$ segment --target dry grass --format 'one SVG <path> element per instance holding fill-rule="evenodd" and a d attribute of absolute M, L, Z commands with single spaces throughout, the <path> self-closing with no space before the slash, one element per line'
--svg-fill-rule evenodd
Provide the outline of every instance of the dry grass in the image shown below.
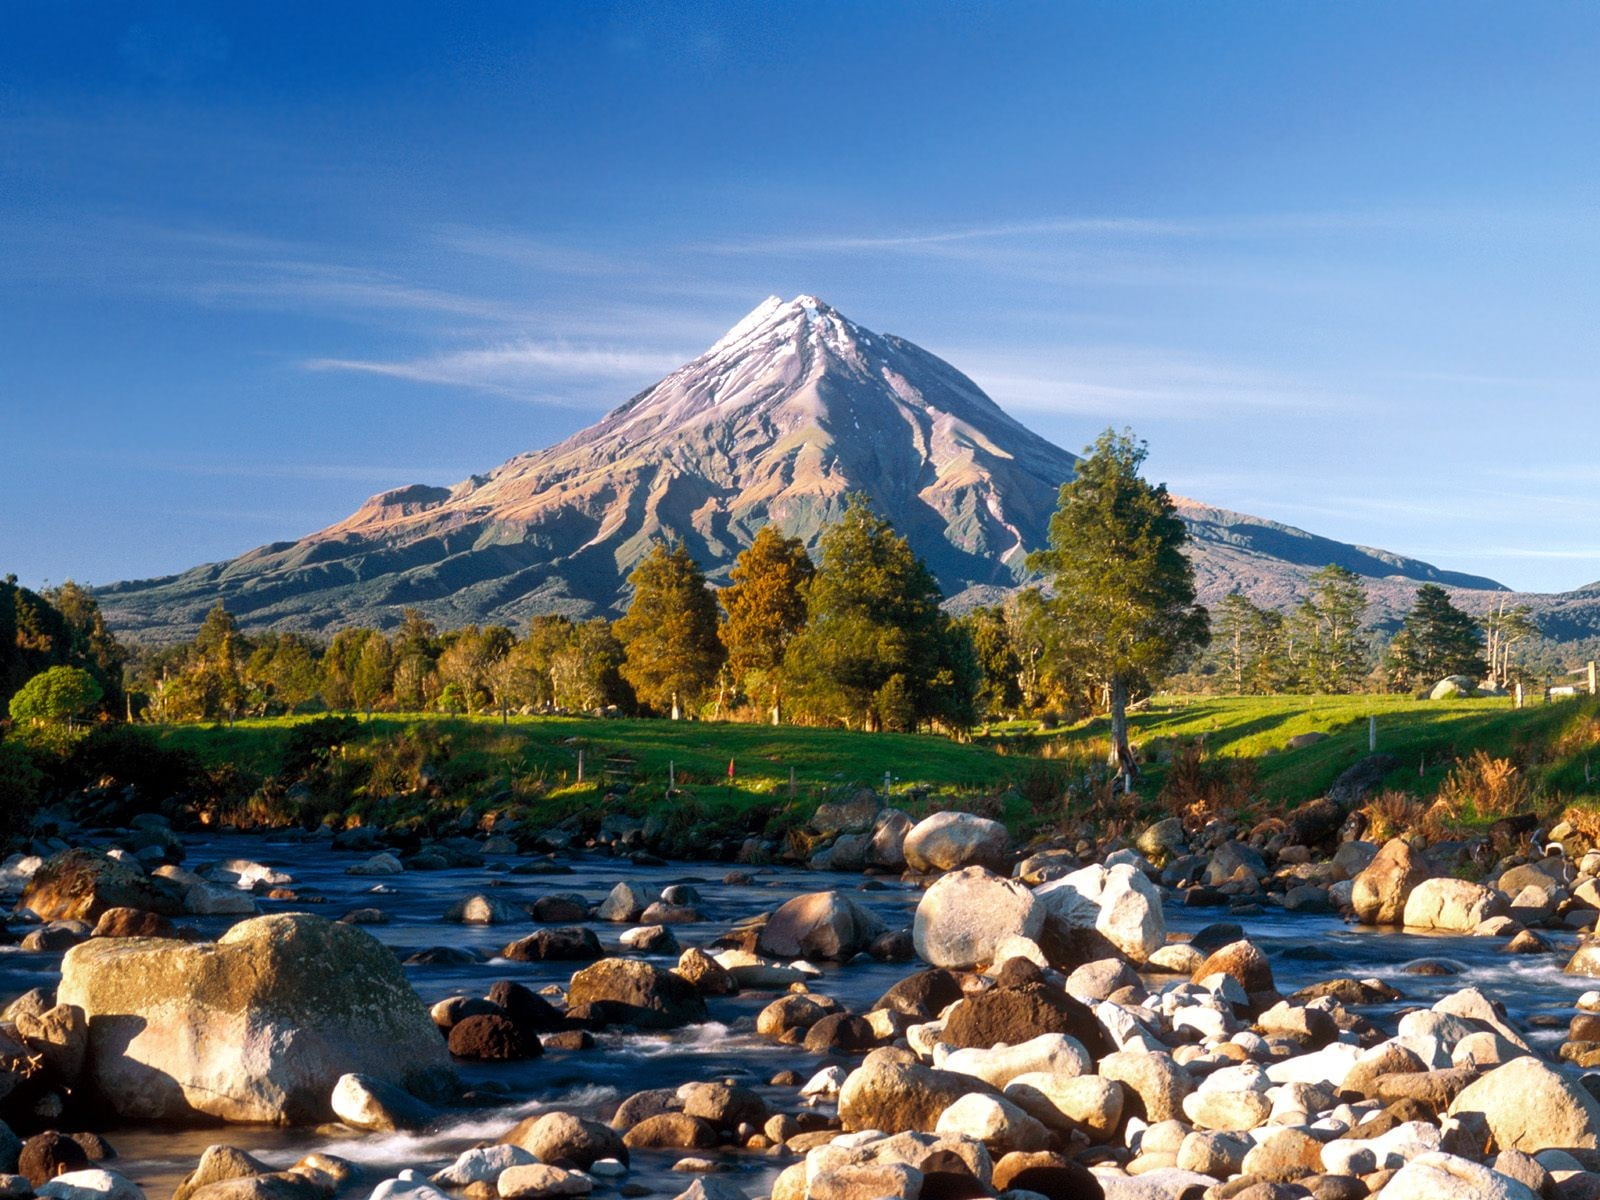
<path fill-rule="evenodd" d="M 1526 774 L 1509 758 L 1497 758 L 1481 748 L 1455 765 L 1440 788 L 1435 805 L 1450 822 L 1460 824 L 1480 824 L 1531 811 L 1536 801 Z"/>
<path fill-rule="evenodd" d="M 1238 816 L 1254 810 L 1259 794 L 1256 761 L 1252 758 L 1208 758 L 1202 739 L 1177 743 L 1158 801 L 1164 810 L 1180 817 L 1187 829 L 1198 829 L 1219 816 Z"/>

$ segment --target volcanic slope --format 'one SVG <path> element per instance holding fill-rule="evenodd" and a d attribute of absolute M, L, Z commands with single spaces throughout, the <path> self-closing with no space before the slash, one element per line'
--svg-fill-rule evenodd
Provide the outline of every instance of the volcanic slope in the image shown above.
<path fill-rule="evenodd" d="M 761 526 L 771 521 L 811 545 L 859 490 L 907 536 L 956 605 L 1000 596 L 1022 579 L 1025 554 L 1045 544 L 1048 519 L 1077 459 L 1012 419 L 963 373 L 907 340 L 866 330 L 812 296 L 765 300 L 707 351 L 577 434 L 447 488 L 413 484 L 377 495 L 346 519 L 321 531 L 169 577 L 111 585 L 98 593 L 115 628 L 156 640 L 188 635 L 219 598 L 248 627 L 319 630 L 350 624 L 393 625 L 413 606 L 447 628 L 477 621 L 518 625 L 537 613 L 614 613 L 626 602 L 626 577 L 656 538 L 679 538 L 718 582 Z M 1366 577 L 1379 614 L 1401 610 L 1420 581 L 1457 588 L 1478 608 L 1505 591 L 1492 580 L 1444 571 L 1418 560 L 1321 538 L 1291 527 L 1181 499 L 1203 597 L 1214 600 L 1236 588 L 1279 608 L 1301 595 L 1310 572 L 1335 561 Z"/>

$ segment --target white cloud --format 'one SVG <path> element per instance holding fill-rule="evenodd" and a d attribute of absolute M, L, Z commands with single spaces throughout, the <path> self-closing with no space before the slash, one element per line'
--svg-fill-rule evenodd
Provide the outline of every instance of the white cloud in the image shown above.
<path fill-rule="evenodd" d="M 308 370 L 361 372 L 426 383 L 474 388 L 514 395 L 555 376 L 589 378 L 649 380 L 672 371 L 693 355 L 632 349 L 519 342 L 481 348 L 450 351 L 409 359 L 388 361 L 359 359 L 319 358 L 301 364 Z"/>

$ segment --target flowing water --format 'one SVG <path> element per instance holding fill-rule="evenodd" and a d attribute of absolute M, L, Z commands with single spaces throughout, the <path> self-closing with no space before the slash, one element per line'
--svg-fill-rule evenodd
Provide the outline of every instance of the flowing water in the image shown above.
<path fill-rule="evenodd" d="M 725 885 L 726 864 L 634 865 L 626 859 L 580 854 L 559 860 L 571 873 L 522 875 L 511 868 L 537 860 L 514 858 L 476 868 L 369 877 L 347 875 L 346 868 L 366 856 L 334 852 L 326 843 L 285 836 L 221 835 L 185 838 L 188 869 L 236 857 L 262 862 L 291 874 L 300 902 L 260 901 L 263 912 L 304 910 L 335 918 L 354 908 L 381 908 L 390 920 L 362 928 L 403 955 L 432 946 L 470 947 L 487 961 L 461 965 L 411 965 L 404 970 L 428 1004 L 452 995 L 483 995 L 497 979 L 513 979 L 535 989 L 564 984 L 581 963 L 511 963 L 497 957 L 500 947 L 535 928 L 531 922 L 466 927 L 441 920 L 451 903 L 481 890 L 516 907 L 546 895 L 572 892 L 593 905 L 624 879 L 655 890 L 680 882 L 696 886 L 705 922 L 671 927 L 683 947 L 709 942 L 736 922 L 805 892 L 837 888 L 876 912 L 892 928 L 908 926 L 921 892 L 912 885 L 782 867 L 751 868 L 753 885 Z M 599 1035 L 597 1047 L 508 1064 L 458 1064 L 462 1079 L 477 1092 L 503 1097 L 503 1103 L 463 1110 L 425 1134 L 359 1134 L 339 1126 L 306 1129 L 241 1126 L 183 1129 L 114 1126 L 103 1130 L 120 1155 L 116 1167 L 163 1200 L 211 1143 L 226 1141 L 280 1168 L 315 1149 L 338 1155 L 364 1166 L 361 1192 L 406 1166 L 434 1170 L 471 1145 L 495 1139 L 528 1114 L 556 1107 L 591 1115 L 634 1091 L 698 1080 L 733 1079 L 762 1092 L 774 1105 L 793 1106 L 794 1090 L 767 1085 L 776 1071 L 793 1068 L 805 1079 L 825 1061 L 796 1047 L 774 1045 L 755 1037 L 754 1018 L 775 992 L 709 999 L 710 1023 L 667 1033 Z M 1501 940 L 1419 935 L 1348 927 L 1335 917 L 1268 912 L 1244 917 L 1168 905 L 1168 926 L 1189 933 L 1215 920 L 1236 920 L 1268 956 L 1281 992 L 1339 976 L 1379 978 L 1400 990 L 1405 1000 L 1363 1012 L 1376 1020 L 1471 985 L 1502 1002 L 1542 1049 L 1553 1051 L 1586 981 L 1562 974 L 1568 947 L 1552 955 L 1512 956 L 1500 952 Z M 830 995 L 859 1012 L 918 965 L 864 962 L 829 967 L 813 989 Z M 0 948 L 0 997 L 57 982 L 60 955 Z M 685 1151 L 637 1151 L 629 1180 L 673 1196 L 690 1181 L 667 1170 Z M 742 1150 L 719 1155 L 749 1195 L 763 1194 L 783 1162 Z M 1444 960 L 1460 972 L 1449 976 L 1409 975 L 1403 968 L 1419 959 Z M 237 918 L 187 918 L 208 936 L 217 936 Z M 615 953 L 624 925 L 593 924 L 605 948 Z M 651 957 L 662 968 L 675 965 L 675 954 Z"/>

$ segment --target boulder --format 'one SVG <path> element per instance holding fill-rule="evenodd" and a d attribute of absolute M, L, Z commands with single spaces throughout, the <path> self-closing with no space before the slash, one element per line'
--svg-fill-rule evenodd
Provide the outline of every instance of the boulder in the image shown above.
<path fill-rule="evenodd" d="M 1119 865 L 1108 869 L 1104 886 L 1099 898 L 1099 911 L 1093 927 L 1121 952 L 1134 961 L 1142 964 L 1166 943 L 1166 930 L 1160 892 L 1142 872 L 1131 866 Z"/>
<path fill-rule="evenodd" d="M 1469 698 L 1477 694 L 1477 683 L 1469 677 L 1460 675 L 1452 675 L 1442 679 L 1433 686 L 1429 694 L 1431 700 L 1439 700 Z"/>
<path fill-rule="evenodd" d="M 1585 1087 L 1535 1057 L 1519 1057 L 1486 1073 L 1460 1091 L 1449 1105 L 1448 1114 L 1482 1113 L 1497 1146 L 1502 1150 L 1513 1149 L 1533 1154 L 1548 1149 L 1600 1150 L 1600 1103 Z"/>
<path fill-rule="evenodd" d="M 100 1169 L 86 1169 L 61 1174 L 37 1189 L 37 1195 L 43 1200 L 146 1200 L 145 1193 L 135 1184 L 117 1172 Z"/>
<path fill-rule="evenodd" d="M 1413 889 L 1406 901 L 1403 914 L 1403 924 L 1408 927 L 1469 934 L 1483 921 L 1505 914 L 1508 906 L 1505 897 L 1495 889 L 1461 879 L 1444 877 L 1424 880 Z"/>
<path fill-rule="evenodd" d="M 160 914 L 141 909 L 121 907 L 108 909 L 100 915 L 91 933 L 91 937 L 164 937 L 169 938 L 178 937 L 179 933 L 171 920 Z"/>
<path fill-rule="evenodd" d="M 638 960 L 604 959 L 574 974 L 570 982 L 567 996 L 569 1012 L 583 1007 L 606 1024 L 623 1024 L 655 1029 L 674 1028 L 707 1020 L 705 1003 L 697 989 L 683 977 Z"/>
<path fill-rule="evenodd" d="M 16 907 L 28 910 L 45 920 L 80 920 L 92 925 L 107 911 L 117 908 L 132 908 L 167 916 L 179 915 L 183 910 L 181 896 L 162 880 L 160 884 L 135 866 L 94 849 L 80 848 L 65 851 L 46 860 L 30 879 Z"/>
<path fill-rule="evenodd" d="M 1384 1200 L 1537 1200 L 1538 1195 L 1524 1183 L 1465 1158 L 1440 1152 L 1429 1152 L 1417 1156 L 1400 1168 L 1382 1189 Z"/>
<path fill-rule="evenodd" d="M 1033 983 L 1020 987 L 998 987 L 964 1000 L 951 1009 L 938 1039 L 956 1048 L 991 1047 L 1004 1043 L 1014 1046 L 1046 1034 L 1065 1034 L 1075 1039 L 1094 1057 L 1115 1049 L 1093 1011 L 1061 990 L 1044 983 Z"/>
<path fill-rule="evenodd" d="M 594 1181 L 585 1175 L 558 1167 L 540 1163 L 509 1167 L 496 1180 L 496 1190 L 501 1200 L 546 1200 L 557 1197 L 586 1196 L 593 1190 Z"/>
<path fill-rule="evenodd" d="M 982 1142 L 996 1157 L 1012 1151 L 1040 1151 L 1048 1148 L 1052 1137 L 1044 1124 L 1007 1099 L 989 1094 L 968 1094 L 951 1103 L 937 1118 L 934 1132 L 971 1138 Z"/>
<path fill-rule="evenodd" d="M 534 1156 L 517 1145 L 502 1144 L 493 1146 L 471 1148 L 462 1152 L 451 1165 L 433 1175 L 429 1181 L 443 1189 L 463 1189 L 473 1184 L 486 1184 L 492 1187 L 501 1173 L 509 1167 L 529 1164 L 535 1161 Z"/>
<path fill-rule="evenodd" d="M 341 1121 L 355 1129 L 384 1132 L 421 1130 L 438 1115 L 432 1108 L 396 1085 L 352 1072 L 339 1078 L 332 1092 L 331 1103 L 334 1114 Z"/>
<path fill-rule="evenodd" d="M 593 930 L 582 926 L 542 929 L 510 943 L 502 949 L 501 956 L 510 961 L 593 961 L 604 957 L 604 950 Z"/>
<path fill-rule="evenodd" d="M 943 1111 L 962 1097 L 977 1092 L 993 1094 L 993 1089 L 968 1075 L 942 1071 L 917 1064 L 870 1056 L 864 1064 L 850 1073 L 841 1089 L 838 1104 L 839 1119 L 846 1131 L 873 1129 L 892 1134 L 908 1130 L 933 1131 Z"/>
<path fill-rule="evenodd" d="M 85 1080 L 121 1117 L 182 1122 L 204 1116 L 231 1122 L 290 1124 L 326 1121 L 332 1117 L 331 1094 L 341 1076 L 357 1072 L 429 1098 L 441 1098 L 455 1086 L 448 1055 L 425 1006 L 410 988 L 393 953 L 360 929 L 304 914 L 282 914 L 240 922 L 213 945 L 150 939 L 97 939 L 72 948 L 63 961 L 59 1001 L 82 1009 L 90 1026 Z"/>
<path fill-rule="evenodd" d="M 1236 980 L 1246 994 L 1269 993 L 1276 989 L 1270 965 L 1264 953 L 1248 940 L 1240 940 L 1224 946 L 1210 954 L 1194 972 L 1192 982 L 1199 983 L 1216 974 L 1224 974 Z"/>
<path fill-rule="evenodd" d="M 448 1036 L 448 1050 L 453 1057 L 469 1061 L 490 1062 L 522 1061 L 543 1055 L 543 1048 L 537 1035 L 509 1017 L 498 1013 L 467 1015 L 451 1026 Z"/>
<path fill-rule="evenodd" d="M 916 909 L 912 934 L 918 956 L 935 967 L 964 969 L 994 961 L 995 949 L 1003 939 L 1015 935 L 1035 940 L 1044 929 L 1046 909 L 1026 887 L 979 866 L 969 866 L 942 876 L 925 892 Z"/>
<path fill-rule="evenodd" d="M 869 789 L 861 789 L 848 799 L 824 803 L 818 806 L 807 824 L 812 831 L 825 838 L 848 834 L 860 834 L 871 830 L 881 810 L 877 794 Z"/>
<path fill-rule="evenodd" d="M 870 835 L 866 856 L 869 865 L 895 870 L 903 870 L 906 866 L 904 843 L 915 823 L 907 814 L 897 809 L 889 809 L 881 813 Z"/>
<path fill-rule="evenodd" d="M 777 909 L 760 932 L 756 947 L 758 953 L 784 958 L 799 958 L 844 961 L 865 950 L 887 927 L 870 911 L 834 890 L 795 896 Z"/>
<path fill-rule="evenodd" d="M 452 904 L 442 918 L 448 922 L 467 924 L 505 924 L 519 919 L 523 915 L 507 903 L 494 897 L 479 893 L 459 900 Z"/>
<path fill-rule="evenodd" d="M 626 1165 L 629 1161 L 629 1151 L 616 1131 L 603 1123 L 585 1119 L 563 1112 L 550 1112 L 523 1120 L 500 1140 L 504 1143 L 520 1148 L 541 1162 L 587 1170 L 600 1159 L 615 1159 Z"/>
<path fill-rule="evenodd" d="M 1371 925 L 1403 925 L 1407 901 L 1413 889 L 1430 877 L 1429 868 L 1402 838 L 1391 838 L 1379 851 L 1369 864 L 1354 877 L 1351 893 L 1351 906 L 1358 922 Z"/>
<path fill-rule="evenodd" d="M 903 851 L 907 865 L 912 870 L 924 873 L 955 870 L 971 866 L 982 866 L 1001 873 L 1008 871 L 1011 857 L 1010 833 L 998 822 L 961 812 L 938 812 L 917 823 L 904 838 Z"/>
<path fill-rule="evenodd" d="M 655 898 L 643 888 L 627 881 L 618 882 L 596 910 L 595 915 L 598 920 L 632 924 L 637 922 L 645 910 Z"/>

